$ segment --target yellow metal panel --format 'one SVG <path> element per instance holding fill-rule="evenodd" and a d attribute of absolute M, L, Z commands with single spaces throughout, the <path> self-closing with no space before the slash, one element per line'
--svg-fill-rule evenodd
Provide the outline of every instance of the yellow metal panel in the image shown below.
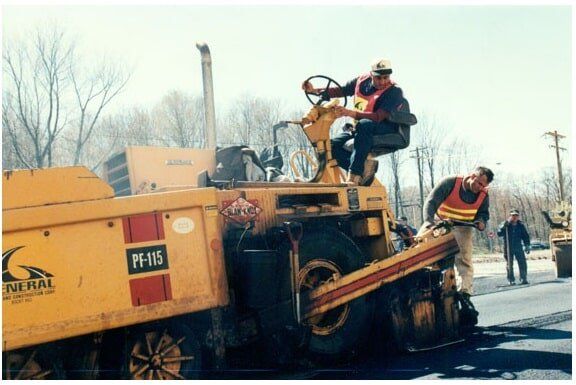
<path fill-rule="evenodd" d="M 353 235 L 360 237 L 364 237 L 371 236 L 380 235 L 384 233 L 383 223 L 381 217 L 371 217 L 369 218 L 364 218 L 364 219 L 351 222 L 351 227 Z"/>
<path fill-rule="evenodd" d="M 3 210 L 53 204 L 67 202 L 100 199 L 111 197 L 115 194 L 111 187 L 97 176 L 86 168 L 80 167 L 69 167 L 42 169 L 3 171 L 2 198 Z"/>
<path fill-rule="evenodd" d="M 209 174 L 213 174 L 215 170 L 215 151 L 211 149 L 201 149 L 166 147 L 129 146 L 126 151 L 132 194 L 139 193 L 143 190 L 148 192 L 173 186 L 197 186 L 197 175 L 204 170 L 208 170 Z"/>
<path fill-rule="evenodd" d="M 10 256 L 7 268 L 16 281 L 3 282 L 3 349 L 7 350 L 122 326 L 223 306 L 229 303 L 220 227 L 211 207 L 217 206 L 216 190 L 211 188 L 119 198 L 107 199 L 25 209 L 3 211 L 3 256 L 11 249 L 23 246 Z M 147 213 L 159 213 L 162 219 L 163 239 L 127 243 L 122 219 Z M 139 306 L 134 306 L 133 280 L 169 275 L 169 299 Z M 165 246 L 167 265 L 158 270 L 130 272 L 130 254 L 126 250 L 140 248 L 155 248 Z M 30 275 L 22 266 L 32 267 L 45 273 L 45 278 L 29 279 Z M 23 225 L 29 222 L 33 224 L 27 228 Z"/>

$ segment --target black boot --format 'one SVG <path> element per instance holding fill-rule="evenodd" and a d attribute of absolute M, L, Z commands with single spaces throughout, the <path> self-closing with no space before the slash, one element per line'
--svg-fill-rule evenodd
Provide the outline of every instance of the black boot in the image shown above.
<path fill-rule="evenodd" d="M 470 294 L 466 293 L 459 293 L 459 299 L 461 307 L 460 312 L 460 322 L 461 326 L 466 327 L 471 327 L 475 326 L 478 322 L 478 313 L 470 299 Z"/>

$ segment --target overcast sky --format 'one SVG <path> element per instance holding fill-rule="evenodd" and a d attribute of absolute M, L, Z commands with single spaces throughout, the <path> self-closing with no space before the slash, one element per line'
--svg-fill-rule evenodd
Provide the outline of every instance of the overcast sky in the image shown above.
<path fill-rule="evenodd" d="M 289 110 L 308 109 L 309 105 L 299 87 L 303 79 L 316 74 L 328 75 L 343 83 L 368 70 L 371 60 L 381 57 L 390 58 L 394 71 L 393 78 L 403 89 L 415 112 L 434 114 L 450 129 L 465 136 L 469 142 L 483 147 L 487 166 L 515 173 L 535 173 L 543 167 L 555 167 L 555 155 L 543 135 L 545 131 L 556 130 L 569 137 L 562 144 L 570 149 L 572 121 L 572 8 L 566 5 L 513 5 L 503 6 L 423 5 L 393 6 L 389 5 L 241 6 L 153 5 L 58 6 L 54 5 L 5 5 L 2 10 L 3 40 L 15 38 L 39 22 L 54 20 L 78 38 L 80 48 L 89 54 L 110 56 L 134 67 L 134 73 L 125 91 L 117 101 L 117 107 L 134 105 L 151 106 L 170 90 L 177 89 L 194 94 L 202 93 L 200 57 L 194 42 L 207 41 L 212 53 L 216 105 L 222 110 L 242 94 L 279 98 Z"/>

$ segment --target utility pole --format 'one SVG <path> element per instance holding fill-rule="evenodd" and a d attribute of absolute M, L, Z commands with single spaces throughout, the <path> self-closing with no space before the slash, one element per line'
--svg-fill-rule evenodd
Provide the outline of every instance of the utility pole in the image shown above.
<path fill-rule="evenodd" d="M 549 135 L 554 137 L 555 143 L 554 145 L 550 145 L 551 148 L 555 148 L 556 152 L 557 163 L 560 195 L 560 201 L 564 201 L 564 191 L 562 171 L 559 150 L 566 150 L 565 148 L 559 147 L 559 138 L 565 138 L 565 136 L 560 134 L 555 130 L 554 132 L 547 132 L 543 135 Z"/>
<path fill-rule="evenodd" d="M 422 224 L 424 222 L 423 207 L 424 201 L 423 194 L 423 172 L 422 170 L 423 166 L 421 165 L 421 161 L 423 158 L 421 155 L 420 151 L 425 149 L 428 147 L 417 147 L 413 150 L 411 150 L 411 152 L 415 152 L 417 154 L 415 156 L 411 156 L 411 158 L 415 158 L 417 162 L 418 174 L 419 183 L 420 201 L 420 205 L 422 209 L 420 211 L 420 218 Z"/>

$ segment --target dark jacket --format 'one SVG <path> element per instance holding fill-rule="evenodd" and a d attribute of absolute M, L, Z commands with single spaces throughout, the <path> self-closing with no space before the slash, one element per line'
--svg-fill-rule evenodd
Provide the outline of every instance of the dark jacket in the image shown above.
<path fill-rule="evenodd" d="M 508 245 L 510 246 L 511 250 L 522 250 L 522 241 L 525 247 L 530 245 L 530 238 L 527 229 L 522 221 L 518 220 L 515 225 L 514 225 L 507 221 L 502 222 L 500 225 L 497 233 L 499 237 L 503 237 L 504 245 L 504 251 L 506 252 Z"/>

